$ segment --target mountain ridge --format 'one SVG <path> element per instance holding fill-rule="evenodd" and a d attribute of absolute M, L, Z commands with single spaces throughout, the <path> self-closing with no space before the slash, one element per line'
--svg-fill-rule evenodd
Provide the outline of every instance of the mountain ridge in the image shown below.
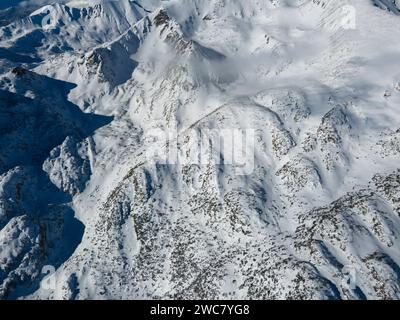
<path fill-rule="evenodd" d="M 398 3 L 394 1 L 243 1 L 203 0 L 179 1 L 104 1 L 88 6 L 82 1 L 43 7 L 26 17 L 0 28 L 0 141 L 0 298 L 9 299 L 398 299 L 400 290 L 399 131 L 400 71 L 395 68 L 398 52 Z M 49 288 L 42 268 L 53 266 L 55 284 Z M 243 154 L 236 150 L 245 142 L 252 141 Z"/>

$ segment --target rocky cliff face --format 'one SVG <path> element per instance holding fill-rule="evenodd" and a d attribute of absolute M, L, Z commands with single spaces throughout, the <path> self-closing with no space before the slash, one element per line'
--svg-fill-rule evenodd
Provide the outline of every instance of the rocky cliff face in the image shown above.
<path fill-rule="evenodd" d="M 103 1 L 90 2 L 80 1 L 47 6 L 0 28 L 0 297 L 4 299 L 182 298 L 275 299 L 400 299 L 400 188 L 400 71 L 397 67 L 399 28 L 397 1 L 281 1 L 275 0 Z"/>

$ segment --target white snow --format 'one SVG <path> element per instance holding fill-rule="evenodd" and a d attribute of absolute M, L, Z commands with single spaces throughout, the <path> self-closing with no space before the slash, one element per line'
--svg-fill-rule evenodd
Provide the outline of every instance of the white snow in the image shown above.
<path fill-rule="evenodd" d="M 5 70 L 0 77 L 0 101 L 5 107 L 13 103 L 4 92 L 13 93 L 25 112 L 31 112 L 25 96 L 50 110 L 54 96 L 46 94 L 48 78 L 33 79 L 44 76 L 73 84 L 61 100 L 66 109 L 76 107 L 85 116 L 101 116 L 104 121 L 86 118 L 81 121 L 94 129 L 72 138 L 68 129 L 59 144 L 49 145 L 44 158 L 34 165 L 68 198 L 60 200 L 61 211 L 69 206 L 85 228 L 81 241 L 62 262 L 57 259 L 39 262 L 45 264 L 57 261 L 57 287 L 52 291 L 41 289 L 26 293 L 21 287 L 11 288 L 14 297 L 37 298 L 307 298 L 378 299 L 397 298 L 400 224 L 398 198 L 400 146 L 400 70 L 397 62 L 400 52 L 399 3 L 391 1 L 226 0 L 114 1 L 87 1 L 75 0 L 63 5 L 57 4 L 39 9 L 26 18 L 0 28 L 0 62 Z M 29 165 L 13 155 L 25 155 L 19 143 L 32 144 L 23 124 L 14 132 L 0 117 L 0 128 L 13 139 L 0 141 L 0 261 L 0 294 L 11 280 L 5 268 L 31 249 L 25 246 L 24 237 L 33 242 L 40 234 L 30 215 L 37 214 L 32 205 L 46 207 L 50 202 L 44 190 L 41 200 L 15 200 L 15 183 L 10 182 L 10 176 L 20 183 L 22 173 L 12 168 Z M 221 137 L 208 130 L 251 129 L 255 132 L 254 151 L 248 165 L 254 164 L 254 170 L 248 175 L 238 175 L 235 167 L 212 163 L 190 163 L 204 150 L 198 138 L 201 134 L 214 143 Z M 158 158 L 146 159 L 147 155 L 170 148 L 173 143 L 178 144 L 179 164 L 164 165 Z M 345 288 L 345 265 L 357 270 L 356 288 Z M 41 21 L 50 7 L 55 13 L 55 27 L 42 30 Z M 178 133 L 169 143 L 154 139 L 155 129 Z M 41 270 L 27 270 L 21 265 L 16 268 L 16 281 L 24 276 L 34 278 Z M 62 108 L 59 115 L 60 127 L 78 126 Z M 7 69 L 22 64 L 37 75 L 20 75 Z M 34 169 L 23 174 L 30 179 L 38 179 Z M 78 296 L 72 281 L 76 277 L 79 288 Z M 5 109 L 0 109 L 1 117 L 9 116 Z M 54 238 L 63 239 L 61 234 L 55 233 Z M 374 268 L 381 270 L 377 278 Z M 225 147 L 239 146 L 232 142 Z M 20 208 L 29 208 L 23 215 Z"/>

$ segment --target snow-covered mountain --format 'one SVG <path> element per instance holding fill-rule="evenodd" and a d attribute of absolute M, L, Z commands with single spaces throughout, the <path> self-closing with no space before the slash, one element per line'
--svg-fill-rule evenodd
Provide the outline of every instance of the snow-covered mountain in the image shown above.
<path fill-rule="evenodd" d="M 400 299 L 400 69 L 397 62 L 400 52 L 400 4 L 398 0 L 199 0 L 75 1 L 42 1 L 33 9 L 15 16 L 0 29 L 0 298 L 5 299 L 169 299 Z M 9 10 L 22 10 L 16 3 Z"/>

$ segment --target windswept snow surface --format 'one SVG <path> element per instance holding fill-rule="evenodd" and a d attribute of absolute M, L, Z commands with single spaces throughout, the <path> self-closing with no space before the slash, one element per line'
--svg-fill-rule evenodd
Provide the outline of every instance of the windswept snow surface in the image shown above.
<path fill-rule="evenodd" d="M 15 2 L 10 10 L 18 12 L 0 28 L 0 298 L 6 299 L 396 299 L 400 298 L 400 43 L 400 2 L 394 0 L 154 0 L 39 1 L 27 14 Z M 239 158 L 242 145 L 247 147 L 244 162 L 228 161 Z M 223 149 L 204 148 L 204 141 L 216 146 L 223 141 Z M 168 133 L 168 141 L 160 138 L 160 133 Z M 164 154 L 175 155 L 163 160 Z"/>

